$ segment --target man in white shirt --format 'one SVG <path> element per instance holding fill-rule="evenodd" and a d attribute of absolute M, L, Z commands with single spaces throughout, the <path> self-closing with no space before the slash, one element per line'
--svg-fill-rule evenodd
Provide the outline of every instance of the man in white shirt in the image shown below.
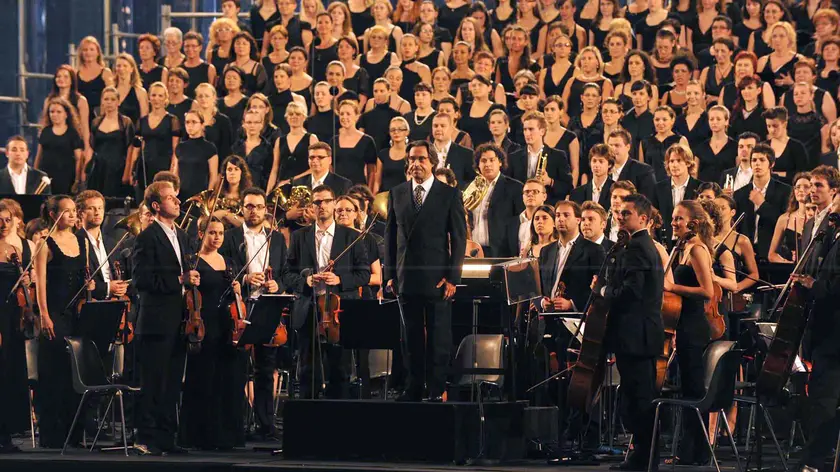
<path fill-rule="evenodd" d="M 114 262 L 118 260 L 119 250 L 111 257 L 107 263 L 103 264 L 116 243 L 111 237 L 104 234 L 101 229 L 105 214 L 105 200 L 100 192 L 93 190 L 87 190 L 80 193 L 76 198 L 76 204 L 79 218 L 82 222 L 82 227 L 76 234 L 82 251 L 86 261 L 89 260 L 90 270 L 93 275 L 96 282 L 96 288 L 92 294 L 94 299 L 102 300 L 114 297 L 120 297 L 126 294 L 128 283 L 124 280 L 113 280 Z M 95 274 L 92 273 L 97 270 L 101 264 L 101 269 Z"/>
<path fill-rule="evenodd" d="M 624 198 L 632 194 L 637 193 L 636 187 L 629 181 L 623 180 L 615 182 L 611 187 L 610 198 L 611 205 L 607 223 L 608 230 L 606 234 L 608 239 L 616 243 L 619 230 L 619 211 Z"/>
<path fill-rule="evenodd" d="M 675 144 L 666 151 L 664 159 L 668 178 L 662 180 L 656 184 L 653 204 L 660 212 L 663 219 L 663 226 L 667 240 L 673 239 L 673 231 L 671 227 L 672 214 L 676 206 L 684 200 L 696 199 L 700 181 L 690 176 L 692 171 L 696 165 L 696 160 L 692 152 L 688 147 L 681 144 Z"/>
<path fill-rule="evenodd" d="M 23 136 L 17 135 L 8 139 L 6 145 L 6 156 L 8 160 L 8 166 L 0 170 L 0 195 L 23 194 L 34 194 L 40 185 L 44 188 L 38 193 L 45 195 L 52 194 L 47 174 L 39 170 L 29 167 L 27 163 L 29 156 L 28 144 Z"/>
<path fill-rule="evenodd" d="M 452 170 L 455 175 L 459 188 L 465 188 L 475 177 L 475 171 L 473 167 L 472 151 L 454 142 L 452 138 L 454 128 L 454 124 L 453 116 L 447 113 L 438 113 L 432 119 L 432 134 L 431 132 L 432 143 L 439 159 L 436 169 L 443 168 L 448 168 Z"/>
<path fill-rule="evenodd" d="M 835 168 L 825 165 L 821 165 L 811 171 L 810 181 L 811 185 L 810 190 L 811 203 L 816 205 L 815 217 L 807 221 L 803 228 L 802 243 L 802 251 L 813 240 L 820 231 L 827 231 L 827 236 L 821 241 L 815 242 L 812 255 L 805 268 L 805 274 L 815 275 L 834 242 L 834 232 L 830 229 L 828 215 L 834 208 L 834 201 L 838 194 L 838 187 L 840 187 L 840 172 Z"/>
<path fill-rule="evenodd" d="M 525 184 L 523 190 L 523 201 L 526 208 L 519 214 L 518 221 L 518 226 L 511 226 L 517 228 L 517 237 L 519 252 L 520 255 L 524 255 L 531 244 L 531 229 L 533 217 L 536 210 L 545 203 L 546 197 L 546 193 L 544 185 L 538 179 L 529 179 Z"/>
<path fill-rule="evenodd" d="M 749 132 L 745 132 L 739 135 L 737 145 L 737 166 L 724 171 L 719 183 L 724 191 L 731 196 L 735 191 L 739 190 L 747 185 L 752 181 L 753 173 L 750 162 L 753 148 L 759 143 L 759 137 L 755 133 Z"/>
<path fill-rule="evenodd" d="M 607 251 L 614 245 L 613 241 L 609 240 L 604 233 L 606 228 L 607 212 L 602 206 L 593 201 L 587 201 L 582 205 L 581 232 L 586 239 L 600 245 Z"/>
<path fill-rule="evenodd" d="M 472 221 L 473 225 L 472 240 L 482 246 L 485 256 L 490 257 L 514 257 L 518 255 L 518 241 L 510 241 L 504 227 L 517 219 L 524 209 L 522 198 L 523 187 L 520 182 L 501 173 L 505 160 L 504 152 L 494 144 L 487 143 L 478 147 L 475 154 L 476 165 L 480 174 L 476 179 L 484 179 L 488 187 L 481 200 L 472 212 Z"/>

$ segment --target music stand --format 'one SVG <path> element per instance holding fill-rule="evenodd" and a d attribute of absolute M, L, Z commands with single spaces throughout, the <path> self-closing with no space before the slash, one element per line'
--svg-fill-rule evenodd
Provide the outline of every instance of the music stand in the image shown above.
<path fill-rule="evenodd" d="M 400 341 L 400 315 L 396 300 L 381 302 L 377 300 L 350 300 L 342 299 L 341 304 L 342 308 L 341 321 L 340 344 L 347 349 L 398 349 Z"/>
<path fill-rule="evenodd" d="M 122 316 L 127 304 L 126 300 L 93 300 L 83 304 L 78 315 L 75 334 L 84 338 L 90 339 L 96 344 L 101 358 L 107 353 L 110 344 L 116 341 Z"/>
<path fill-rule="evenodd" d="M 248 322 L 239 340 L 238 345 L 256 345 L 269 344 L 272 340 L 274 332 L 281 322 L 282 309 L 294 301 L 294 295 L 272 294 L 263 293 L 257 299 L 250 299 L 253 304 L 248 317 Z"/>

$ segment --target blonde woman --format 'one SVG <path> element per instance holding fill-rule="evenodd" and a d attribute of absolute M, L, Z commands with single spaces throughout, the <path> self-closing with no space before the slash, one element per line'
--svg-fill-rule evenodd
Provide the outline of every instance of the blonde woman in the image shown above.
<path fill-rule="evenodd" d="M 602 101 L 613 94 L 613 86 L 610 80 L 603 75 L 603 71 L 604 63 L 600 52 L 595 46 L 588 46 L 583 48 L 575 61 L 575 65 L 576 73 L 572 80 L 568 82 L 563 92 L 563 99 L 567 113 L 571 119 L 580 114 L 582 110 L 581 94 L 585 85 L 589 83 L 594 83 L 598 85 L 601 91 Z"/>
<path fill-rule="evenodd" d="M 796 32 L 792 24 L 786 21 L 780 21 L 769 27 L 770 35 L 770 44 L 773 52 L 758 59 L 756 68 L 761 79 L 771 84 L 775 97 L 781 97 L 785 92 L 789 91 L 794 82 L 794 67 L 797 61 L 802 57 L 797 51 Z"/>
<path fill-rule="evenodd" d="M 78 77 L 78 92 L 85 97 L 91 111 L 89 115 L 90 119 L 97 114 L 102 91 L 107 86 L 113 85 L 113 73 L 105 64 L 101 48 L 97 39 L 92 36 L 87 36 L 80 41 L 78 48 L 78 53 L 76 73 Z"/>
<path fill-rule="evenodd" d="M 310 173 L 308 162 L 308 149 L 310 145 L 318 142 L 318 137 L 304 128 L 304 122 L 308 114 L 306 108 L 297 102 L 292 102 L 285 108 L 284 117 L 289 127 L 289 132 L 276 140 L 273 150 L 273 163 L 267 181 L 266 188 L 272 190 L 277 186 L 283 186 L 295 179 L 306 175 Z"/>
<path fill-rule="evenodd" d="M 350 11 L 345 3 L 339 2 L 334 2 L 329 4 L 327 11 L 333 22 L 333 34 L 334 38 L 339 39 L 343 37 L 347 37 L 356 38 L 352 28 L 351 17 Z"/>
<path fill-rule="evenodd" d="M 135 125 L 139 122 L 139 119 L 146 116 L 149 111 L 148 98 L 146 90 L 142 86 L 142 82 L 134 57 L 126 53 L 122 53 L 117 56 L 115 64 L 115 85 L 119 93 L 120 99 L 119 111 L 121 114 L 129 117 Z"/>
<path fill-rule="evenodd" d="M 386 45 L 386 49 L 391 52 L 396 53 L 400 51 L 399 46 L 403 33 L 402 29 L 398 26 L 394 25 L 391 19 L 393 8 L 389 0 L 375 0 L 371 8 L 372 15 L 376 26 L 380 26 L 385 29 L 387 40 Z M 373 28 L 369 28 L 364 35 L 364 45 L 366 53 L 371 44 L 370 39 Z"/>
<path fill-rule="evenodd" d="M 227 116 L 219 112 L 218 107 L 218 99 L 215 88 L 208 83 L 202 83 L 196 89 L 196 96 L 192 106 L 192 109 L 200 113 L 203 119 L 205 128 L 205 139 L 216 146 L 217 152 L 220 160 L 223 160 L 230 155 L 230 150 L 233 143 L 233 132 L 230 120 Z"/>
<path fill-rule="evenodd" d="M 301 22 L 308 23 L 314 27 L 317 21 L 317 16 L 326 10 L 321 0 L 301 0 L 300 17 Z"/>
<path fill-rule="evenodd" d="M 236 22 L 228 18 L 221 17 L 215 20 L 211 25 L 209 31 L 209 39 L 206 51 L 206 60 L 215 67 L 217 73 L 221 73 L 227 65 L 235 60 L 233 48 L 234 38 L 240 31 L 240 29 Z"/>
<path fill-rule="evenodd" d="M 275 25 L 267 34 L 268 40 L 268 44 L 270 44 L 271 52 L 263 56 L 261 62 L 266 73 L 266 77 L 269 79 L 265 92 L 271 94 L 274 90 L 273 78 L 275 69 L 278 65 L 288 61 L 289 55 L 287 48 L 289 37 L 288 31 L 284 25 Z"/>
<path fill-rule="evenodd" d="M 175 150 L 179 143 L 182 132 L 181 124 L 178 118 L 165 110 L 168 104 L 168 92 L 166 86 L 159 81 L 150 86 L 149 95 L 151 107 L 151 112 L 138 123 L 137 133 L 142 139 L 142 148 L 134 147 L 123 177 L 124 183 L 134 171 L 133 183 L 137 188 L 139 198 L 147 185 L 151 184 L 157 172 L 166 170 L 175 172 L 177 168 L 177 160 L 175 154 Z"/>

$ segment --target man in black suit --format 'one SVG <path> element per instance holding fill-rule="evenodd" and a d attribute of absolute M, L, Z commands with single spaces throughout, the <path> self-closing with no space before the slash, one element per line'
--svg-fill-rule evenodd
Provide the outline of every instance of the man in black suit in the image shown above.
<path fill-rule="evenodd" d="M 506 112 L 500 109 L 494 109 L 490 114 L 488 120 L 489 129 L 493 138 L 493 142 L 499 146 L 505 153 L 508 157 L 509 156 L 523 147 L 514 142 L 508 137 L 508 133 L 510 126 L 510 120 Z"/>
<path fill-rule="evenodd" d="M 389 195 L 385 242 L 385 262 L 384 279 L 389 290 L 398 292 L 405 306 L 405 328 L 407 355 L 404 360 L 408 375 L 406 391 L 398 398 L 404 401 L 418 401 L 423 397 L 424 383 L 428 386 L 430 397 L 434 400 L 440 400 L 445 388 L 445 370 L 449 364 L 452 340 L 451 321 L 451 302 L 460 279 L 466 247 L 466 219 L 460 191 L 436 180 L 432 173 L 438 162 L 437 154 L 429 143 L 416 141 L 408 144 L 407 157 L 411 180 L 393 188 Z M 432 352 L 427 363 L 427 345 Z"/>
<path fill-rule="evenodd" d="M 488 188 L 483 197 L 472 212 L 472 240 L 481 245 L 486 257 L 514 257 L 519 254 L 518 241 L 511 241 L 505 227 L 518 217 L 524 209 L 524 204 L 522 198 L 523 184 L 517 180 L 500 173 L 505 164 L 505 155 L 495 144 L 485 143 L 475 151 L 475 165 L 479 172 L 477 179 L 483 179 L 487 182 Z"/>
<path fill-rule="evenodd" d="M 628 246 L 609 262 L 615 266 L 604 279 L 596 282 L 596 292 L 601 294 L 609 304 L 609 317 L 606 340 L 608 349 L 616 354 L 617 365 L 622 379 L 621 409 L 625 424 L 634 436 L 635 449 L 624 462 L 613 467 L 622 470 L 647 470 L 649 454 L 653 440 L 652 433 L 654 417 L 652 401 L 657 395 L 655 358 L 661 352 L 663 341 L 663 327 L 660 310 L 664 284 L 664 273 L 661 259 L 646 228 L 652 211 L 652 205 L 645 196 L 636 194 L 625 197 L 619 212 L 619 226 L 631 234 Z M 654 471 L 659 459 L 655 453 Z"/>
<path fill-rule="evenodd" d="M 629 195 L 638 193 L 636 187 L 632 182 L 626 180 L 622 180 L 614 183 L 611 187 L 610 198 L 611 206 L 608 215 L 605 233 L 610 241 L 616 242 L 618 238 L 619 225 L 618 224 L 619 217 L 618 216 L 624 198 Z"/>
<path fill-rule="evenodd" d="M 615 165 L 615 154 L 610 146 L 601 143 L 596 145 L 591 148 L 588 157 L 592 174 L 592 178 L 585 184 L 577 187 L 571 193 L 570 200 L 574 201 L 581 205 L 588 201 L 592 201 L 601 205 L 604 209 L 609 210 L 610 206 L 610 191 L 613 181 L 610 177 L 610 173 L 613 169 Z"/>
<path fill-rule="evenodd" d="M 433 117 L 432 126 L 432 142 L 435 150 L 439 158 L 439 161 L 436 168 L 448 168 L 453 171 L 456 177 L 458 187 L 464 189 L 474 179 L 476 174 L 473 164 L 473 154 L 471 150 L 456 143 L 452 139 L 454 122 L 452 116 L 446 113 L 439 113 Z"/>
<path fill-rule="evenodd" d="M 759 136 L 752 132 L 745 132 L 738 135 L 737 148 L 737 167 L 726 169 L 721 176 L 718 184 L 725 190 L 733 192 L 739 190 L 750 183 L 752 179 L 752 170 L 750 161 L 753 148 L 757 145 L 760 140 Z"/>
<path fill-rule="evenodd" d="M 315 322 L 313 300 L 316 296 L 336 294 L 345 299 L 359 299 L 359 288 L 367 285 L 370 278 L 370 268 L 364 244 L 355 244 L 340 260 L 335 258 L 351 245 L 359 234 L 354 229 L 335 224 L 334 215 L 336 193 L 325 184 L 313 189 L 312 204 L 316 210 L 316 223 L 293 233 L 288 256 L 283 271 L 283 282 L 298 296 L 292 314 L 292 324 L 295 330 L 300 332 L 301 345 L 301 396 L 305 398 L 316 398 L 322 385 L 321 372 L 325 374 L 328 385 L 324 393 L 327 398 L 348 398 L 348 391 L 350 375 L 350 352 L 337 344 L 322 343 L 320 339 L 315 339 L 313 324 Z M 329 261 L 335 261 L 334 267 L 328 268 Z M 318 366 L 326 366 L 324 371 Z"/>
<path fill-rule="evenodd" d="M 833 210 L 833 202 L 840 186 L 840 172 L 835 168 L 822 165 L 811 171 L 810 186 L 811 203 L 817 206 L 814 218 L 808 220 L 803 227 L 801 246 L 803 250 L 820 231 L 825 231 L 829 233 L 822 240 L 814 243 L 812 255 L 805 268 L 805 274 L 815 275 L 818 269 L 834 242 L 834 232 L 830 230 L 828 214 Z"/>
<path fill-rule="evenodd" d="M 683 200 L 694 200 L 697 196 L 697 189 L 701 182 L 690 175 L 696 163 L 693 153 L 686 147 L 679 145 L 679 147 L 670 147 L 664 158 L 666 171 L 669 176 L 656 184 L 653 205 L 659 210 L 663 220 L 663 227 L 665 231 L 667 242 L 673 238 L 673 231 L 671 227 L 673 209 Z"/>
<path fill-rule="evenodd" d="M 581 207 L 581 232 L 586 239 L 602 246 L 605 251 L 609 251 L 615 243 L 605 236 L 606 223 L 608 215 L 606 210 L 600 205 L 593 201 L 585 201 Z"/>
<path fill-rule="evenodd" d="M 637 192 L 643 194 L 651 201 L 654 197 L 655 178 L 653 168 L 649 165 L 630 158 L 632 139 L 629 131 L 619 128 L 610 132 L 607 139 L 607 143 L 615 154 L 615 163 L 611 172 L 611 177 L 614 182 L 625 180 L 632 182 L 636 188 Z"/>
<path fill-rule="evenodd" d="M 92 298 L 100 300 L 126 295 L 128 284 L 125 280 L 113 280 L 114 262 L 119 260 L 119 253 L 112 254 L 107 264 L 102 263 L 113 249 L 116 242 L 112 237 L 102 232 L 101 227 L 104 220 L 105 210 L 105 200 L 100 192 L 93 190 L 87 190 L 78 194 L 75 201 L 79 218 L 83 227 L 76 232 L 77 238 L 85 260 L 89 261 L 90 271 L 94 272 L 102 264 L 101 270 L 94 276 L 96 286 L 92 293 Z"/>
<path fill-rule="evenodd" d="M 334 189 L 337 195 L 344 195 L 352 185 L 352 182 L 346 178 L 330 171 L 332 164 L 332 151 L 330 145 L 320 141 L 309 145 L 308 150 L 309 167 L 311 174 L 300 177 L 292 181 L 292 186 L 304 186 L 312 189 L 321 185 L 327 185 Z"/>
<path fill-rule="evenodd" d="M 267 211 L 266 196 L 262 189 L 251 187 L 242 193 L 243 227 L 226 230 L 220 253 L 232 260 L 237 268 L 241 269 L 247 265 L 242 281 L 243 293 L 254 299 L 264 292 L 271 293 L 281 292 L 282 288 L 278 281 L 286 259 L 286 244 L 284 235 L 278 231 L 270 231 L 264 227 Z M 262 438 L 277 438 L 274 409 L 274 373 L 277 366 L 277 348 L 260 345 L 254 345 L 254 410 L 257 427 L 256 435 Z M 266 279 L 269 267 L 276 278 Z"/>
<path fill-rule="evenodd" d="M 170 182 L 154 182 L 145 189 L 144 200 L 155 219 L 136 239 L 133 257 L 134 279 L 140 298 L 140 307 L 136 329 L 137 334 L 142 384 L 137 442 L 146 445 L 150 453 L 157 455 L 164 453 L 182 453 L 187 451 L 175 445 L 176 413 L 185 361 L 185 342 L 181 334 L 184 306 L 182 295 L 185 286 L 198 286 L 200 282 L 199 272 L 191 269 L 185 257 L 192 252 L 186 234 L 173 223 L 180 213 L 180 202 Z"/>
<path fill-rule="evenodd" d="M 570 164 L 567 154 L 563 151 L 545 146 L 544 141 L 547 125 L 544 115 L 538 111 L 528 111 L 522 118 L 522 130 L 526 146 L 509 155 L 506 174 L 512 178 L 522 182 L 534 177 L 540 180 L 546 188 L 547 196 L 546 201 L 552 205 L 556 202 L 565 199 L 573 189 Z M 546 159 L 544 172 L 538 174 L 537 170 L 543 155 Z"/>
<path fill-rule="evenodd" d="M 742 233 L 750 238 L 753 243 L 758 257 L 766 260 L 775 227 L 776 221 L 785 210 L 788 198 L 791 190 L 789 186 L 773 177 L 772 170 L 775 163 L 775 155 L 771 147 L 765 144 L 759 144 L 754 147 L 751 156 L 751 165 L 753 172 L 752 183 L 735 192 L 734 196 L 738 209 L 745 214 L 742 226 Z"/>
<path fill-rule="evenodd" d="M 46 186 L 40 194 L 47 195 L 52 194 L 47 174 L 39 170 L 29 167 L 27 163 L 29 156 L 28 144 L 23 136 L 15 135 L 8 139 L 6 145 L 6 156 L 9 164 L 0 171 L 0 194 L 4 195 L 19 194 L 34 194 L 39 185 L 46 179 Z"/>

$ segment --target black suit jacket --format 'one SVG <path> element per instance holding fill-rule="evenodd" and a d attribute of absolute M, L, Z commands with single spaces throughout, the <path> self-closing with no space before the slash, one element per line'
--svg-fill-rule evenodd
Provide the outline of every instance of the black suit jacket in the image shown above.
<path fill-rule="evenodd" d="M 634 184 L 638 192 L 644 195 L 653 201 L 655 192 L 655 180 L 653 168 L 649 165 L 629 158 L 619 176 L 619 180 L 628 180 Z"/>
<path fill-rule="evenodd" d="M 346 194 L 347 190 L 352 186 L 352 182 L 348 179 L 332 172 L 329 172 L 324 180 L 324 184 L 330 187 L 335 192 L 336 196 L 340 196 Z M 305 186 L 311 189 L 312 187 L 312 175 L 307 175 L 293 180 L 292 182 L 292 186 Z"/>
<path fill-rule="evenodd" d="M 826 165 L 833 168 L 838 169 L 838 153 L 834 152 L 829 152 L 821 155 L 819 159 L 818 165 Z"/>
<path fill-rule="evenodd" d="M 525 208 L 522 196 L 523 184 L 519 181 L 501 174 L 490 196 L 488 211 L 488 226 L 491 254 L 484 254 L 488 257 L 518 257 L 518 238 L 513 240 L 509 237 L 507 228 L 511 221 L 518 220 L 519 216 Z"/>
<path fill-rule="evenodd" d="M 463 190 L 475 178 L 476 174 L 474 166 L 474 154 L 472 150 L 458 144 L 453 141 L 450 145 L 449 149 L 444 161 L 443 166 L 452 170 L 455 175 L 457 182 L 459 188 Z"/>
<path fill-rule="evenodd" d="M 668 242 L 672 237 L 673 231 L 671 226 L 672 216 L 674 206 L 671 188 L 671 179 L 667 178 L 658 182 L 655 187 L 654 198 L 652 202 L 655 207 L 660 211 L 663 222 L 663 228 Z M 694 200 L 697 196 L 697 189 L 701 182 L 693 177 L 689 177 L 683 200 Z"/>
<path fill-rule="evenodd" d="M 139 293 L 140 305 L 136 329 L 137 335 L 177 335 L 183 318 L 184 307 L 182 295 L 182 285 L 177 278 L 189 267 L 185 256 L 192 253 L 187 234 L 176 227 L 183 266 L 179 264 L 175 251 L 159 223 L 154 221 L 143 231 L 136 238 L 133 256 L 134 282 Z"/>
<path fill-rule="evenodd" d="M 566 285 L 564 298 L 573 301 L 576 310 L 581 311 L 586 309 L 586 304 L 591 293 L 590 285 L 593 276 L 597 275 L 605 257 L 603 246 L 585 239 L 582 234 L 579 234 L 566 261 L 560 280 Z M 558 258 L 559 252 L 557 243 L 546 245 L 540 252 L 539 258 L 542 295 L 549 298 L 556 279 L 559 262 Z"/>
<path fill-rule="evenodd" d="M 33 194 L 41 182 L 42 177 L 47 177 L 47 174 L 39 170 L 29 167 L 27 173 L 25 192 L 27 194 Z M 13 185 L 8 167 L 6 167 L 0 170 L 0 194 L 7 195 L 16 193 Z M 51 195 L 51 187 L 49 183 L 41 194 L 44 195 Z"/>
<path fill-rule="evenodd" d="M 825 237 L 820 241 L 815 242 L 813 247 L 812 254 L 804 269 L 805 273 L 811 275 L 816 275 L 818 270 L 822 264 L 834 242 L 834 233 L 830 228 L 828 214 L 821 222 L 817 230 L 817 235 L 821 230 L 826 232 Z M 807 220 L 804 226 L 802 236 L 802 252 L 810 244 L 815 220 L 814 218 Z"/>
<path fill-rule="evenodd" d="M 615 244 L 616 243 L 609 239 L 605 236 L 600 244 L 603 248 L 605 252 L 609 252 Z"/>
<path fill-rule="evenodd" d="M 441 298 L 441 289 L 435 287 L 443 277 L 450 283 L 459 284 L 466 247 L 466 219 L 460 190 L 448 186 L 435 179 L 419 212 L 414 211 L 412 181 L 407 181 L 391 189 L 388 201 L 388 214 L 385 236 L 385 254 L 384 281 L 393 280 L 395 288 L 403 295 L 416 295 Z"/>
<path fill-rule="evenodd" d="M 593 194 L 593 181 L 591 180 L 583 185 L 579 186 L 573 190 L 569 199 L 581 205 L 586 201 L 592 200 Z M 610 211 L 611 203 L 610 195 L 613 182 L 611 178 L 607 178 L 604 184 L 599 197 L 598 203 L 608 212 Z"/>
<path fill-rule="evenodd" d="M 231 259 L 238 271 L 242 269 L 249 261 L 244 234 L 244 224 L 242 227 L 229 229 L 225 233 L 224 241 L 219 251 L 222 255 Z M 284 286 L 281 279 L 281 276 L 287 255 L 287 249 L 284 235 L 277 230 L 270 235 L 269 259 L 268 264 L 272 269 L 273 275 L 279 286 L 279 293 L 284 292 Z M 248 291 L 250 287 L 243 284 L 243 289 Z M 263 233 L 268 233 L 268 229 L 263 229 Z M 242 274 L 248 274 L 247 268 Z"/>
<path fill-rule="evenodd" d="M 546 186 L 547 198 L 546 202 L 551 205 L 560 200 L 564 200 L 569 195 L 572 190 L 572 178 L 568 155 L 563 151 L 545 146 L 543 150 L 547 153 L 546 168 L 547 175 L 554 180 L 553 186 Z M 528 173 L 528 156 L 526 147 L 522 147 L 517 150 L 508 156 L 508 165 L 506 171 L 508 176 L 521 182 L 525 182 L 529 178 Z"/>
<path fill-rule="evenodd" d="M 772 177 L 765 193 L 765 201 L 757 211 L 754 205 L 749 199 L 750 193 L 753 188 L 752 182 L 733 193 L 737 206 L 737 211 L 746 214 L 740 227 L 742 233 L 753 241 L 758 240 L 754 247 L 759 258 L 767 259 L 770 244 L 775 227 L 776 221 L 786 209 L 787 203 L 791 190 L 790 186 Z M 756 228 L 755 219 L 757 214 L 760 217 Z"/>
<path fill-rule="evenodd" d="M 810 322 L 811 346 L 815 352 L 837 355 L 840 351 L 840 343 L 836 342 L 840 334 L 840 308 L 837 303 L 837 294 L 840 290 L 840 244 L 834 242 L 820 267 L 813 286 L 809 293 L 810 299 L 814 302 Z"/>
<path fill-rule="evenodd" d="M 77 238 L 84 262 L 89 260 L 90 270 L 92 274 L 96 271 L 103 262 L 99 260 L 93 248 L 93 241 L 86 247 L 87 235 L 85 229 L 79 229 L 76 233 Z M 91 294 L 93 299 L 100 300 L 104 300 L 108 298 L 108 288 L 106 284 L 101 270 L 94 275 L 95 287 Z M 106 253 L 110 253 L 116 242 L 113 238 L 102 232 L 101 235 Z M 108 262 L 108 268 L 111 280 L 113 278 L 113 271 L 114 267 L 113 263 L 119 256 L 119 252 L 110 258 Z M 128 278 L 128 274 L 124 274 L 124 278 Z"/>
<path fill-rule="evenodd" d="M 609 303 L 610 308 L 607 332 L 607 341 L 613 353 L 637 356 L 653 357 L 661 353 L 664 336 L 664 330 L 661 315 L 661 303 L 663 294 L 664 274 L 661 259 L 651 238 L 647 231 L 640 231 L 632 236 L 626 248 L 610 258 L 615 267 L 606 282 L 604 297 Z M 596 290 L 600 291 L 600 282 Z"/>
<path fill-rule="evenodd" d="M 300 330 L 312 308 L 313 288 L 306 284 L 307 275 L 317 272 L 317 257 L 315 239 L 316 225 L 311 225 L 293 233 L 288 256 L 283 267 L 282 278 L 283 284 L 298 296 L 292 314 L 292 326 Z M 333 272 L 342 279 L 337 287 L 326 286 L 328 293 L 336 293 L 344 299 L 359 299 L 358 287 L 367 286 L 370 279 L 370 265 L 364 243 L 360 242 L 352 247 L 342 258 L 337 260 Z M 357 238 L 359 233 L 352 229 L 336 224 L 330 255 L 332 261 Z"/>

